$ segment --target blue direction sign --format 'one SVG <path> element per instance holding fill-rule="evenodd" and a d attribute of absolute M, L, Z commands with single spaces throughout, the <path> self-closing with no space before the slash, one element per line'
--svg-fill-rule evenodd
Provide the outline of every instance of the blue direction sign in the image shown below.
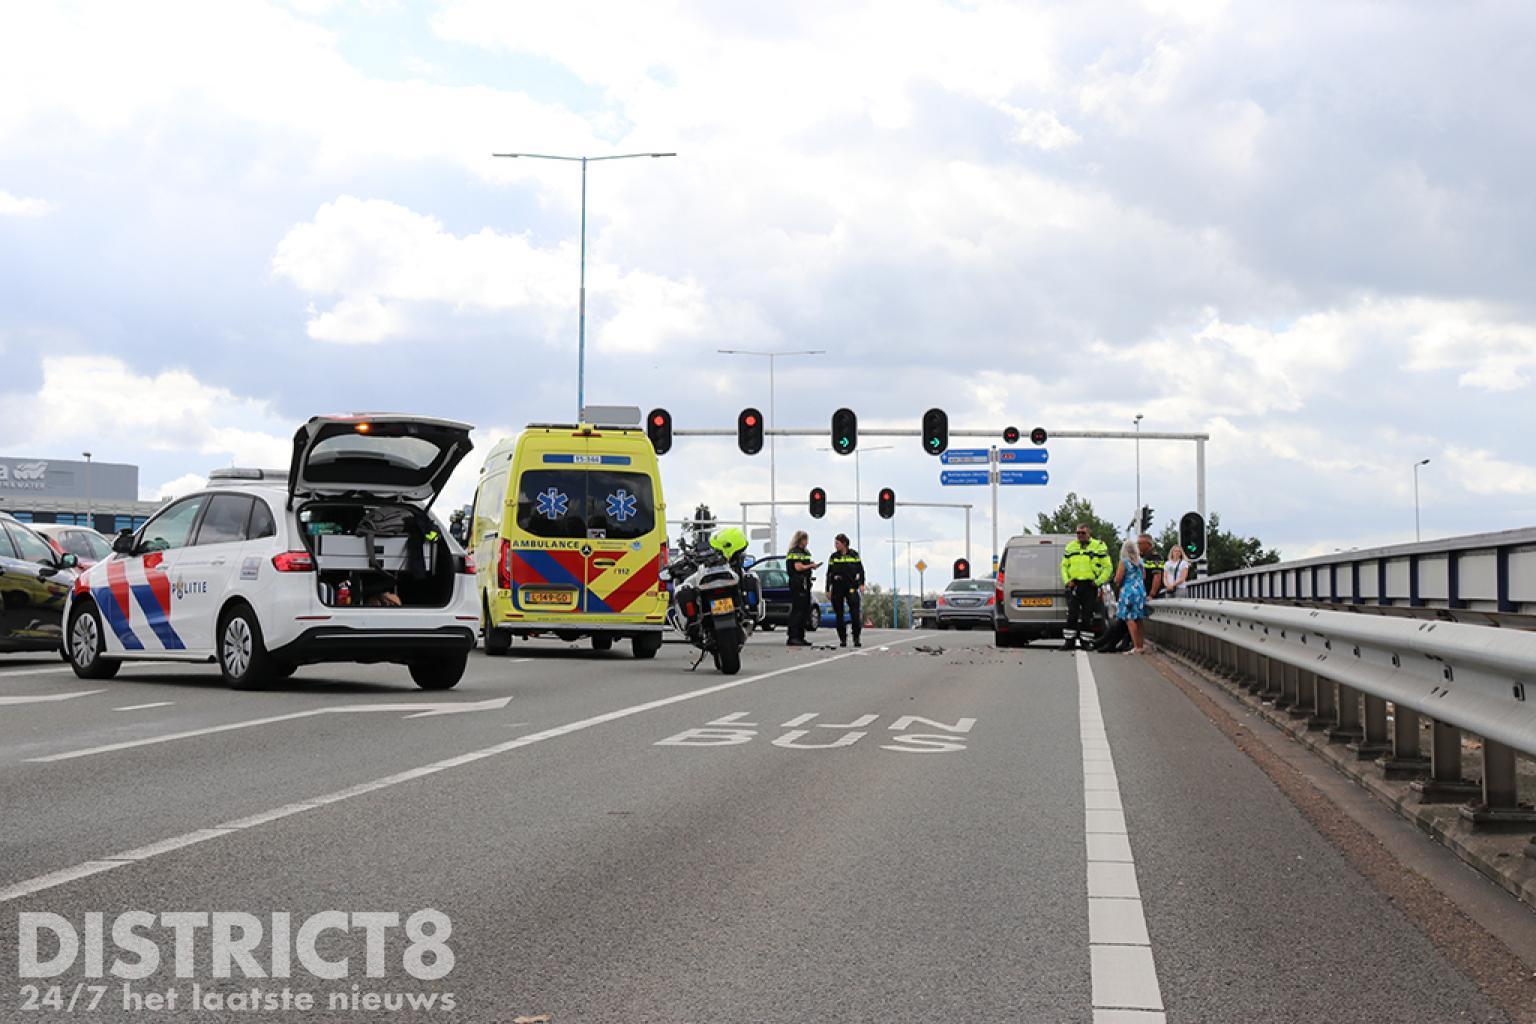
<path fill-rule="evenodd" d="M 945 465 L 985 465 L 989 463 L 989 451 L 985 449 L 950 449 L 940 455 L 941 463 Z"/>
<path fill-rule="evenodd" d="M 999 471 L 999 483 L 1003 485 L 1048 485 L 1049 475 L 1047 470 L 1009 470 L 1005 469 Z"/>
<path fill-rule="evenodd" d="M 1044 448 L 1010 448 L 999 450 L 999 463 L 1044 464 L 1048 462 L 1048 450 Z"/>
<path fill-rule="evenodd" d="M 989 470 L 949 470 L 941 471 L 940 483 L 945 486 L 985 486 L 989 484 Z"/>

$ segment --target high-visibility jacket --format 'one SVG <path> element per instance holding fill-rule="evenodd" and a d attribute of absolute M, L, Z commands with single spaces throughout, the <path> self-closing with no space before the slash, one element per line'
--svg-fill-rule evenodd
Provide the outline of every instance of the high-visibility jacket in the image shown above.
<path fill-rule="evenodd" d="M 1164 562 L 1161 558 L 1149 557 L 1143 561 L 1145 583 L 1147 594 L 1151 596 L 1156 578 L 1164 572 Z"/>
<path fill-rule="evenodd" d="M 1112 565 L 1107 547 L 1102 540 L 1090 538 L 1086 545 L 1074 539 L 1065 548 L 1061 566 L 1061 576 L 1064 586 L 1080 581 L 1091 581 L 1100 587 L 1108 582 L 1112 573 Z"/>
<path fill-rule="evenodd" d="M 806 549 L 799 547 L 793 547 L 786 553 L 786 567 L 788 571 L 791 591 L 808 592 L 812 589 L 812 572 L 809 567 L 813 562 L 813 558 Z"/>

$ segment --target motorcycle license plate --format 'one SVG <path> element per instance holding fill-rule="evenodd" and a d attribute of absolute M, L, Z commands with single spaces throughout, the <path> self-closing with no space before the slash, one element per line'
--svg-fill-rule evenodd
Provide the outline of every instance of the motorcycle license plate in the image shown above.
<path fill-rule="evenodd" d="M 735 610 L 735 603 L 731 597 L 716 599 L 711 601 L 711 610 L 712 614 L 719 614 L 731 612 Z"/>
<path fill-rule="evenodd" d="M 529 605 L 563 605 L 570 602 L 572 595 L 570 591 L 549 589 L 523 589 L 522 594 L 523 603 Z"/>
<path fill-rule="evenodd" d="M 1021 598 L 1015 598 L 1015 608 L 1034 607 L 1051 607 L 1053 602 L 1051 598 L 1047 597 L 1025 597 Z"/>

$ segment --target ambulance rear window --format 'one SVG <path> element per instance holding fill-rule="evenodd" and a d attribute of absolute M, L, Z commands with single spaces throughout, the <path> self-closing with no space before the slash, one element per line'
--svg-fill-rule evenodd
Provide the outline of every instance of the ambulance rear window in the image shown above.
<path fill-rule="evenodd" d="M 570 539 L 586 537 L 586 473 L 576 470 L 531 470 L 521 474 L 517 504 L 517 521 L 520 529 L 536 537 Z"/>
<path fill-rule="evenodd" d="M 655 528 L 653 491 L 650 476 L 638 473 L 596 470 L 587 472 L 589 505 L 588 522 L 591 529 L 601 531 L 607 539 L 634 540 L 648 535 Z"/>

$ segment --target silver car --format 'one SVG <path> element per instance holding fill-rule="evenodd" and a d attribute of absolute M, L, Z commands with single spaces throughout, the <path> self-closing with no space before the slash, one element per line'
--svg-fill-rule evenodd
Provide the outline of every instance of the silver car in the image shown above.
<path fill-rule="evenodd" d="M 989 579 L 957 579 L 952 581 L 938 597 L 934 609 L 937 627 L 942 630 L 952 628 L 968 630 L 974 627 L 987 628 L 993 625 L 995 601 L 994 582 Z"/>

